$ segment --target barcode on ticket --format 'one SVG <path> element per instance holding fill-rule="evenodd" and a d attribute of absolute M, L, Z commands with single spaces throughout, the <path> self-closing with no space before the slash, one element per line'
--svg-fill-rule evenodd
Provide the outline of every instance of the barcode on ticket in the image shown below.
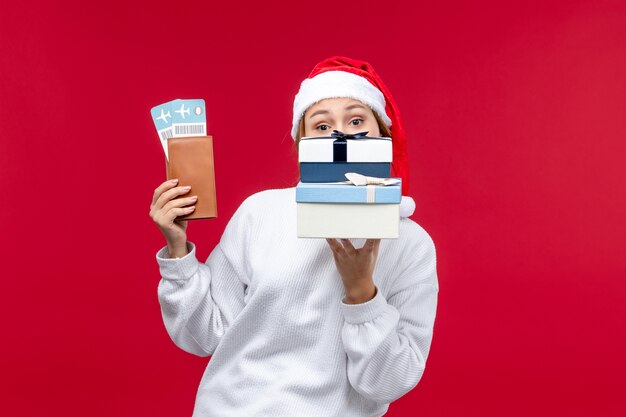
<path fill-rule="evenodd" d="M 189 136 L 198 135 L 206 135 L 206 124 L 176 124 L 172 127 L 174 128 L 173 137 Z"/>
<path fill-rule="evenodd" d="M 161 139 L 165 140 L 174 136 L 173 135 L 171 128 L 169 128 L 159 132 L 161 137 Z"/>

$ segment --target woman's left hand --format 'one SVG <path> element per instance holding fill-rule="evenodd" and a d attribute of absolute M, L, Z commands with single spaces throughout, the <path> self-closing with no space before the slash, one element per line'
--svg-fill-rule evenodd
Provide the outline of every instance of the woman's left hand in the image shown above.
<path fill-rule="evenodd" d="M 372 299 L 376 293 L 376 288 L 373 279 L 373 274 L 378 254 L 380 239 L 367 239 L 363 247 L 358 249 L 355 248 L 348 239 L 326 239 L 332 251 L 338 271 L 342 278 L 345 289 L 346 297 L 346 303 L 351 304 L 363 303 Z"/>

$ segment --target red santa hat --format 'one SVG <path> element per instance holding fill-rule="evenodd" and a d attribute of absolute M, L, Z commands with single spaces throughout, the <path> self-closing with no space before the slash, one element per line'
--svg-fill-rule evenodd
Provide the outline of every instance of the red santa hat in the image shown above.
<path fill-rule="evenodd" d="M 313 69 L 307 78 L 303 80 L 294 100 L 292 128 L 291 134 L 295 141 L 300 121 L 306 111 L 310 106 L 323 99 L 330 98 L 351 98 L 361 101 L 377 113 L 390 130 L 392 139 L 392 154 L 391 175 L 402 179 L 402 195 L 407 196 L 409 187 L 408 163 L 406 135 L 400 114 L 395 102 L 389 90 L 370 64 L 366 62 L 342 56 L 333 56 L 319 62 Z M 404 213 L 412 214 L 415 206 L 413 200 L 407 197 L 403 199 L 402 207 Z"/>

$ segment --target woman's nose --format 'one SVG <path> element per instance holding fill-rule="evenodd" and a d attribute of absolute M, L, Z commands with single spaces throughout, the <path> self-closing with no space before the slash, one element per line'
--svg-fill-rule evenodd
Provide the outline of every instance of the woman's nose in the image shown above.
<path fill-rule="evenodd" d="M 350 124 L 347 124 L 339 123 L 337 129 L 338 130 L 342 132 L 346 132 L 350 130 L 351 127 Z"/>

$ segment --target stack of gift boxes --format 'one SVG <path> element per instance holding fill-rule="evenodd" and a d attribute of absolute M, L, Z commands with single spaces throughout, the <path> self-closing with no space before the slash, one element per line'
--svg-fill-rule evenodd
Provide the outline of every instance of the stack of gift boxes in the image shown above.
<path fill-rule="evenodd" d="M 335 130 L 330 136 L 318 137 L 303 137 L 299 144 L 300 181 L 296 188 L 297 218 L 297 237 L 316 238 L 397 238 L 399 233 L 399 208 L 401 200 L 401 180 L 396 178 L 393 185 L 357 185 L 365 182 L 350 180 L 357 177 L 361 180 L 365 177 L 371 182 L 390 177 L 392 157 L 392 143 L 390 137 L 368 137 L 366 131 L 355 134 L 345 134 Z M 362 174 L 356 176 L 350 173 Z"/>

